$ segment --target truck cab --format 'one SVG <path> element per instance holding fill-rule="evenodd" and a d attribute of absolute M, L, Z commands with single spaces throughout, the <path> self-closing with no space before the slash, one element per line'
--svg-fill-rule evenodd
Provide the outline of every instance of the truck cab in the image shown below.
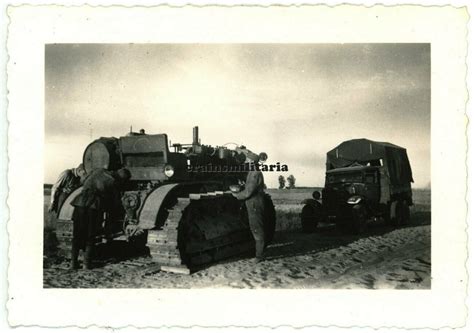
<path fill-rule="evenodd" d="M 379 205 L 381 195 L 379 167 L 371 167 L 357 166 L 355 167 L 348 167 L 330 170 L 326 174 L 326 178 L 325 185 L 322 191 L 322 204 L 329 218 L 337 218 L 349 215 L 350 211 L 352 205 L 357 204 L 363 201 L 373 210 Z"/>

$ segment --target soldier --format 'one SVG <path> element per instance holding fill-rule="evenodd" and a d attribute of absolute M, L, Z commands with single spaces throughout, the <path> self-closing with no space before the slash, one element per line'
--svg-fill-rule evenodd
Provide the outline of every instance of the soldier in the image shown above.
<path fill-rule="evenodd" d="M 73 237 L 71 253 L 71 269 L 78 269 L 78 259 L 79 249 L 85 251 L 84 256 L 84 268 L 88 269 L 92 268 L 91 262 L 94 248 L 96 232 L 102 223 L 104 213 L 113 213 L 121 203 L 120 198 L 120 191 L 126 183 L 131 177 L 130 171 L 126 169 L 121 169 L 117 171 L 110 171 L 103 169 L 95 169 L 90 174 L 84 183 L 82 193 L 70 203 L 75 207 L 73 215 Z"/>
<path fill-rule="evenodd" d="M 264 260 L 265 237 L 264 224 L 264 179 L 262 171 L 249 171 L 246 178 L 245 187 L 240 192 L 232 193 L 238 200 L 245 200 L 249 219 L 249 224 L 255 241 L 256 255 L 254 262 L 257 263 Z M 259 159 L 259 156 L 249 151 L 246 154 L 246 163 L 258 163 Z"/>
<path fill-rule="evenodd" d="M 76 189 L 80 187 L 86 176 L 86 172 L 84 167 L 82 163 L 76 168 L 68 169 L 62 172 L 56 182 L 53 186 L 51 192 L 51 202 L 48 211 L 58 217 L 60 209 L 64 202 L 67 197 Z"/>

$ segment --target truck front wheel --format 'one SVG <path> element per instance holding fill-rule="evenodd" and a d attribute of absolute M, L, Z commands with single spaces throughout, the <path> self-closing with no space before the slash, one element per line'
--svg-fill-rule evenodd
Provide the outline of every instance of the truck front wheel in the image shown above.
<path fill-rule="evenodd" d="M 302 229 L 304 233 L 310 233 L 315 232 L 319 221 L 318 220 L 318 215 L 317 208 L 309 204 L 306 204 L 303 208 L 301 214 L 301 219 Z"/>
<path fill-rule="evenodd" d="M 362 204 L 356 204 L 352 209 L 352 228 L 354 233 L 359 234 L 365 231 L 367 227 L 367 221 L 368 217 L 367 208 Z"/>

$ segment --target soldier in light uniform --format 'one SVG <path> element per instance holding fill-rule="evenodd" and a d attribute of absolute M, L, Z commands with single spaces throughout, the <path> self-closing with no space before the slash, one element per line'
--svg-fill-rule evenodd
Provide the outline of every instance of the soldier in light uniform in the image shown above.
<path fill-rule="evenodd" d="M 73 215 L 73 234 L 71 262 L 71 269 L 78 269 L 78 254 L 81 249 L 85 251 L 84 260 L 84 268 L 89 269 L 93 267 L 91 263 L 95 242 L 95 237 L 98 229 L 102 223 L 104 212 L 111 214 L 121 205 L 120 194 L 121 189 L 131 177 L 130 171 L 126 169 L 121 169 L 117 171 L 110 171 L 103 169 L 95 169 L 90 174 L 84 183 L 82 192 L 70 203 L 75 207 Z"/>
<path fill-rule="evenodd" d="M 255 241 L 256 253 L 255 262 L 257 263 L 264 260 L 265 239 L 264 218 L 265 199 L 264 196 L 264 179 L 262 171 L 249 171 L 246 178 L 245 187 L 239 192 L 233 194 L 237 199 L 245 201 L 249 219 L 249 224 Z M 250 151 L 246 153 L 246 163 L 258 163 L 260 157 Z"/>
<path fill-rule="evenodd" d="M 54 217 L 58 217 L 60 209 L 64 202 L 67 197 L 76 189 L 80 187 L 86 176 L 86 172 L 82 163 L 76 168 L 68 169 L 62 172 L 53 186 L 51 192 L 51 201 L 48 211 L 56 216 Z"/>

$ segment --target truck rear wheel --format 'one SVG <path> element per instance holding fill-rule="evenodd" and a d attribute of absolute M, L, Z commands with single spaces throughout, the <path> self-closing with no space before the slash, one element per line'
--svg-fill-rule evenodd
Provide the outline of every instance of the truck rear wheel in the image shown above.
<path fill-rule="evenodd" d="M 395 226 L 400 226 L 408 224 L 410 219 L 410 210 L 408 205 L 406 201 L 400 201 L 393 202 L 391 208 L 391 224 Z"/>
<path fill-rule="evenodd" d="M 401 216 L 402 214 L 401 220 L 401 224 L 404 225 L 408 225 L 410 221 L 410 209 L 408 203 L 405 201 L 404 200 L 401 204 Z"/>

